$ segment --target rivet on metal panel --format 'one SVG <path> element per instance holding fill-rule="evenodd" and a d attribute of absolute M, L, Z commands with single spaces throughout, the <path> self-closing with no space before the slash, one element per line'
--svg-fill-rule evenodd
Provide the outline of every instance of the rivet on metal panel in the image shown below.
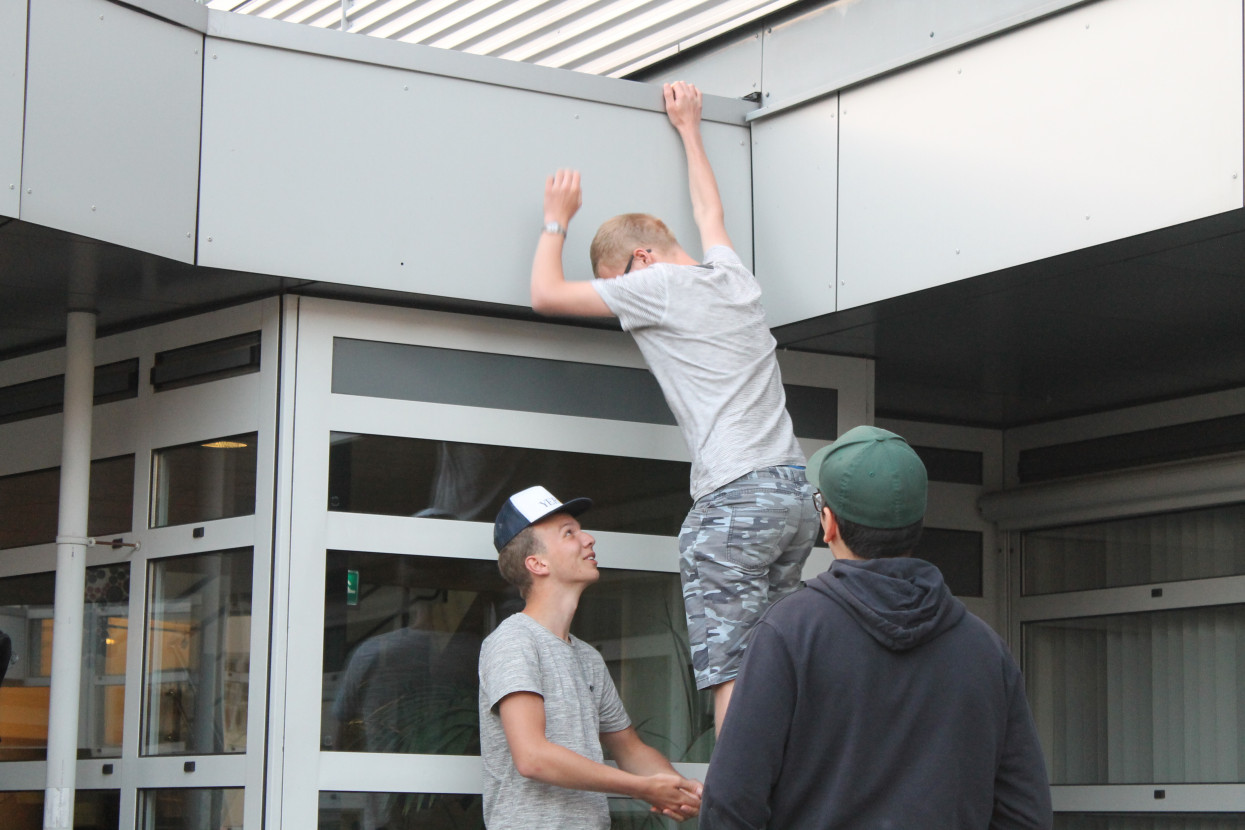
<path fill-rule="evenodd" d="M 96 211 L 96 205 L 91 205 L 91 211 Z"/>
<path fill-rule="evenodd" d="M 32 194 L 32 189 L 30 188 L 28 188 L 26 192 L 27 192 L 28 195 Z"/>
<path fill-rule="evenodd" d="M 212 57 L 213 60 L 215 60 L 218 58 L 217 54 L 213 54 Z"/>
<path fill-rule="evenodd" d="M 1090 215 L 1086 215 L 1085 218 L 1086 221 L 1090 220 Z"/>
<path fill-rule="evenodd" d="M 935 33 L 931 31 L 929 35 L 930 39 L 931 38 L 935 37 Z"/>
<path fill-rule="evenodd" d="M 404 85 L 403 90 L 405 91 L 409 91 L 409 85 Z"/>
<path fill-rule="evenodd" d="M 213 237 L 209 236 L 207 241 L 210 243 L 213 241 Z"/>
<path fill-rule="evenodd" d="M 1234 181 L 1235 180 L 1238 179 L 1239 174 L 1237 173 L 1233 173 L 1232 177 Z M 12 185 L 9 187 L 12 188 Z"/>
<path fill-rule="evenodd" d="M 957 75 L 962 74 L 962 67 L 961 69 L 957 69 Z"/>
<path fill-rule="evenodd" d="M 579 114 L 575 114 L 574 117 L 575 120 L 577 120 L 580 118 Z"/>
<path fill-rule="evenodd" d="M 15 185 L 11 183 L 9 186 L 10 191 L 15 189 Z"/>
<path fill-rule="evenodd" d="M 190 237 L 191 239 L 191 233 L 189 232 L 187 232 L 185 236 L 189 239 Z"/>
<path fill-rule="evenodd" d="M 771 97 L 771 93 L 767 91 L 765 94 L 765 97 Z"/>
<path fill-rule="evenodd" d="M 956 248 L 955 251 L 956 255 L 958 255 L 961 253 L 960 249 Z"/>

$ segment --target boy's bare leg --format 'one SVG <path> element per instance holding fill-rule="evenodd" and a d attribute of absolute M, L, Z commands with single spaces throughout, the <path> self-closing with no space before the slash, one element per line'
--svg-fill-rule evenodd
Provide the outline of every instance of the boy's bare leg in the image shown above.
<path fill-rule="evenodd" d="M 714 696 L 715 718 L 715 737 L 720 734 L 735 682 L 733 679 L 713 687 Z"/>

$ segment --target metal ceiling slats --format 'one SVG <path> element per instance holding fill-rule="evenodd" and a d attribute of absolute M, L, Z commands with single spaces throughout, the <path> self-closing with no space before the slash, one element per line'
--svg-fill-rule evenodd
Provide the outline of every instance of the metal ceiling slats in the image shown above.
<path fill-rule="evenodd" d="M 795 0 L 524 0 L 345 0 L 346 28 L 351 32 L 603 75 L 619 76 L 636 71 L 678 50 L 792 4 Z M 332 29 L 342 28 L 343 0 L 206 0 L 210 8 Z"/>

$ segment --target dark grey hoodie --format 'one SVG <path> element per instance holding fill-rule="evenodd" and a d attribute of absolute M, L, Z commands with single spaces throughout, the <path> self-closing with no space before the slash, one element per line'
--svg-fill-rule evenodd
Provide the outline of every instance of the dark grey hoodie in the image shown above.
<path fill-rule="evenodd" d="M 950 594 L 936 566 L 914 558 L 838 561 L 801 591 L 774 605 L 761 620 L 751 642 L 707 776 L 700 827 L 787 830 L 985 830 L 989 828 L 1050 828 L 1052 821 L 1047 775 L 1018 669 L 1003 641 Z"/>

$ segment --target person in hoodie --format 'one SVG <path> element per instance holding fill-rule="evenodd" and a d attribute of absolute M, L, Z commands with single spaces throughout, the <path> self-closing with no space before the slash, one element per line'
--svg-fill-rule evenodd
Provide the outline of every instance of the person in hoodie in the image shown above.
<path fill-rule="evenodd" d="M 900 435 L 866 425 L 852 429 L 809 459 L 808 476 L 819 488 L 815 498 L 824 537 L 835 559 L 830 569 L 772 607 L 756 626 L 704 784 L 700 830 L 768 827 L 772 830 L 990 830 L 1050 828 L 1053 822 L 1047 773 L 1018 667 L 1000 637 L 952 596 L 936 566 L 910 556 L 920 538 L 926 504 L 927 474 L 918 456 Z"/>

